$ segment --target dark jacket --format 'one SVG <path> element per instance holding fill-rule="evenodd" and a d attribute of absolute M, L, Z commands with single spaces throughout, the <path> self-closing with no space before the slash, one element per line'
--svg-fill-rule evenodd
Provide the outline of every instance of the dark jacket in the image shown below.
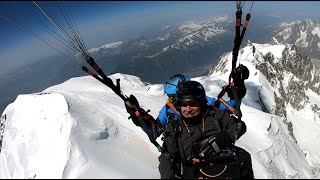
<path fill-rule="evenodd" d="M 181 119 L 169 119 L 168 123 L 164 129 L 164 139 L 163 147 L 168 154 L 165 159 L 163 155 L 159 157 L 160 163 L 159 167 L 161 178 L 174 178 L 174 171 L 162 172 L 161 173 L 161 169 L 166 170 L 173 166 L 172 163 L 174 161 L 176 170 L 175 172 L 177 175 L 177 171 L 179 164 L 183 164 L 182 165 L 185 170 L 187 166 L 193 166 L 192 158 L 196 156 L 200 152 L 196 145 L 199 142 L 209 137 L 219 134 L 219 133 L 224 135 L 223 138 L 224 146 L 219 148 L 224 149 L 233 145 L 237 138 L 236 129 L 237 131 L 237 124 L 234 119 L 229 116 L 229 114 L 213 106 L 212 106 L 203 114 L 204 118 L 204 122 L 202 119 L 197 120 L 198 123 L 192 124 L 188 124 L 187 127 L 184 124 Z M 180 167 L 178 171 L 181 171 L 181 165 Z"/>

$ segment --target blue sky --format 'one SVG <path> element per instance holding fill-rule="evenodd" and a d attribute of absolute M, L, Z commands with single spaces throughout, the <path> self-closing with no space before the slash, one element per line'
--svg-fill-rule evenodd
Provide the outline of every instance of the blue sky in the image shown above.
<path fill-rule="evenodd" d="M 83 38 L 87 48 L 97 47 L 112 41 L 123 40 L 148 30 L 148 27 L 156 26 L 162 24 L 175 22 L 181 20 L 218 15 L 234 15 L 235 11 L 235 1 L 142 1 L 134 1 L 136 2 L 125 1 L 64 1 L 63 4 L 65 8 L 70 10 L 75 20 Z M 16 25 L 6 21 L 3 17 L 8 18 L 29 28 L 34 32 L 43 37 L 49 38 L 51 34 L 43 33 L 44 26 L 41 21 L 49 22 L 35 5 L 32 1 L 20 1 L 14 2 L 10 1 L 0 1 L 0 53 L 1 57 L 0 62 L 2 65 L 0 69 L 0 74 L 7 69 L 36 60 L 43 58 L 43 57 L 59 53 L 38 39 L 33 34 L 22 29 Z M 318 11 L 320 7 L 320 2 L 314 1 L 309 1 L 305 2 L 301 1 L 255 1 L 252 11 L 253 18 L 256 13 L 264 13 L 265 15 L 282 16 L 287 19 L 294 18 L 302 18 L 309 17 L 314 19 L 319 18 Z M 58 15 L 58 7 L 55 1 L 44 2 L 43 0 L 37 3 L 42 7 L 46 8 L 52 14 Z M 251 1 L 247 1 L 244 8 L 244 13 L 246 13 L 251 4 Z"/>

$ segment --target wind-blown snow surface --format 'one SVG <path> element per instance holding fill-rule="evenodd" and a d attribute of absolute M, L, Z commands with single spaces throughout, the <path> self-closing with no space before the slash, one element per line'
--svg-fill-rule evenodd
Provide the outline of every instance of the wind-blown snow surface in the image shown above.
<path fill-rule="evenodd" d="M 61 84 L 49 88 L 40 93 L 19 95 L 16 100 L 7 107 L 3 113 L 7 115 L 5 127 L 3 147 L 0 156 L 0 178 L 161 178 L 158 169 L 158 159 L 159 153 L 155 147 L 150 143 L 146 134 L 129 120 L 122 100 L 109 88 L 90 76 L 85 76 L 71 79 Z M 251 154 L 255 178 L 271 179 L 282 178 L 317 178 L 303 153 L 290 136 L 286 126 L 280 117 L 267 113 L 262 112 L 261 107 L 258 101 L 259 95 L 266 99 L 266 109 L 274 109 L 274 104 L 272 88 L 263 76 L 248 62 L 241 62 L 250 69 L 250 76 L 246 83 L 248 90 L 241 107 L 243 118 L 247 126 L 247 131 L 235 144 L 245 149 Z M 134 94 L 143 108 L 151 110 L 150 114 L 156 118 L 160 109 L 165 103 L 166 97 L 163 93 L 163 86 L 159 84 L 148 84 L 141 82 L 138 77 L 119 73 L 108 76 L 115 82 L 120 77 L 121 90 L 126 95 Z M 222 86 L 227 84 L 229 71 L 201 77 L 193 78 L 203 84 L 209 96 L 216 97 L 221 90 Z M 311 132 L 307 127 L 304 131 L 306 139 Z M 313 142 L 310 146 L 316 146 L 317 142 Z M 157 142 L 161 143 L 160 137 Z"/>

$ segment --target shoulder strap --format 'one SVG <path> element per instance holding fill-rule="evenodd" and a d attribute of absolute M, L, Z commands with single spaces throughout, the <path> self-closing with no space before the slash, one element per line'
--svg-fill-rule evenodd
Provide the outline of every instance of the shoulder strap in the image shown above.
<path fill-rule="evenodd" d="M 217 119 L 216 109 L 219 109 L 213 106 L 209 106 L 209 108 L 205 114 L 204 117 L 204 119 L 205 121 L 208 117 L 212 119 L 214 124 L 217 128 L 219 132 L 221 131 L 221 127 Z"/>
<path fill-rule="evenodd" d="M 179 113 L 170 101 L 169 101 L 165 104 L 172 109 L 176 114 L 180 114 Z"/>
<path fill-rule="evenodd" d="M 216 113 L 215 106 L 208 106 L 208 108 L 205 113 L 203 117 L 204 117 L 205 120 L 208 116 L 214 119 L 216 118 Z"/>

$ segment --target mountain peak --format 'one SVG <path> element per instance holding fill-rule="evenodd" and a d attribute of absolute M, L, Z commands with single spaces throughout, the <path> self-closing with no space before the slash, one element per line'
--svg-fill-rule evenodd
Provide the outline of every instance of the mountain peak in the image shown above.
<path fill-rule="evenodd" d="M 311 25 L 315 25 L 317 23 L 315 21 L 309 18 L 306 19 L 302 21 L 304 22 Z"/>
<path fill-rule="evenodd" d="M 308 18 L 302 21 L 293 21 L 289 23 L 283 23 L 279 26 L 275 27 L 275 36 L 271 38 L 270 37 L 270 42 L 276 43 L 289 44 L 295 44 L 298 50 L 302 54 L 306 56 L 308 56 L 315 59 L 319 59 L 320 55 L 320 25 L 315 21 L 311 19 Z"/>

